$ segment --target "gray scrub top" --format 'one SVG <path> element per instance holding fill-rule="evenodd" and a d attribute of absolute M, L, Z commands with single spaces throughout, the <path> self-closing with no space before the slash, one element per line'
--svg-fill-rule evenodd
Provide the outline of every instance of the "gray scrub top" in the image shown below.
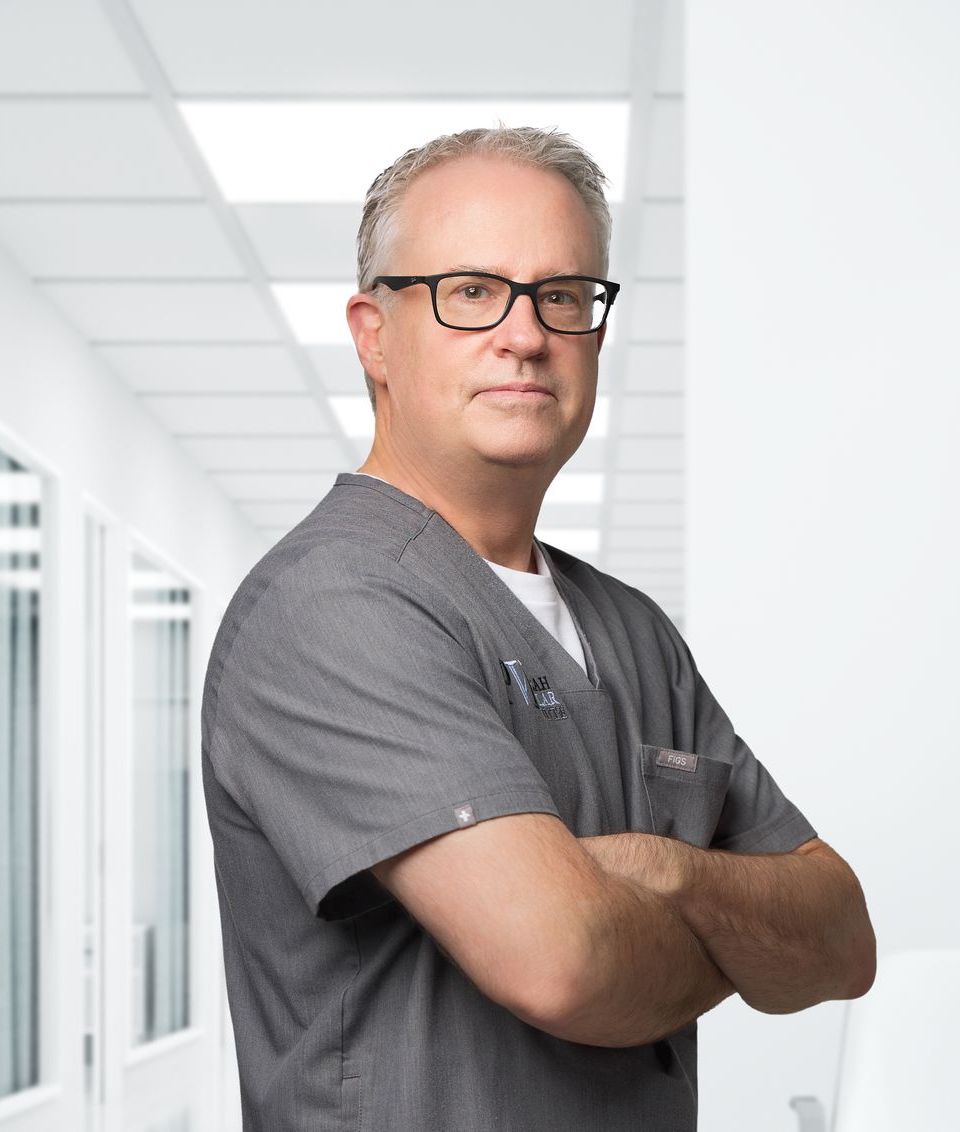
<path fill-rule="evenodd" d="M 817 834 L 745 744 L 705 684 L 679 631 L 650 597 L 558 549 L 539 544 L 580 634 L 589 671 L 585 672 L 440 514 L 391 485 L 360 474 L 342 472 L 326 497 L 252 568 L 230 600 L 208 661 L 202 708 L 202 775 L 214 850 L 227 983 L 239 1064 L 244 1132 L 594 1132 L 691 1132 L 696 1126 L 696 1022 L 650 1045 L 611 1049 L 562 1040 L 531 1026 L 482 994 L 370 872 L 369 866 L 434 837 L 500 815 L 537 811 L 557 815 L 577 837 L 638 830 L 741 853 L 790 851 Z"/>

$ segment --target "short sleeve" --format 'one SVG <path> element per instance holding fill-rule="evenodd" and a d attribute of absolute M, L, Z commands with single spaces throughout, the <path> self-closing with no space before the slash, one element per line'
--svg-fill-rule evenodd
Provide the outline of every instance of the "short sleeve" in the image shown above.
<path fill-rule="evenodd" d="M 708 847 L 742 853 L 786 853 L 817 836 L 815 829 L 794 803 L 785 796 L 771 774 L 739 735 L 698 669 L 690 648 L 666 613 L 647 595 L 634 590 L 654 616 L 658 626 L 657 635 L 663 661 L 670 675 L 676 745 L 681 749 L 730 763 L 732 768 L 719 820 Z"/>
<path fill-rule="evenodd" d="M 732 763 L 733 768 L 722 811 L 710 847 L 741 853 L 782 853 L 791 851 L 817 835 L 809 821 L 783 793 L 770 773 L 740 736 L 736 734 L 729 718 L 712 693 L 700 673 L 696 672 L 694 705 L 696 737 L 694 750 Z"/>
<path fill-rule="evenodd" d="M 321 550 L 311 552 L 273 581 L 247 614 L 224 661 L 210 755 L 216 778 L 263 832 L 312 911 L 327 920 L 351 916 L 392 899 L 368 867 L 431 838 L 489 818 L 523 812 L 559 814 L 545 781 L 499 713 L 482 676 L 465 619 L 447 598 L 386 557 L 381 560 Z"/>

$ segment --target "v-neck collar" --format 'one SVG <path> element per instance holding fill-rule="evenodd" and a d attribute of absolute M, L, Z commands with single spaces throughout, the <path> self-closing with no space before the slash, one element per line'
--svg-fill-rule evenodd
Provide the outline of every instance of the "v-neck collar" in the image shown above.
<path fill-rule="evenodd" d="M 543 655 L 551 657 L 551 663 L 563 673 L 564 684 L 571 689 L 578 685 L 583 689 L 598 690 L 601 685 L 594 656 L 584 628 L 578 603 L 586 600 L 577 587 L 559 571 L 546 545 L 535 539 L 562 599 L 566 602 L 581 642 L 587 667 L 587 673 L 555 637 L 547 630 L 507 584 L 444 517 L 420 501 L 387 481 L 362 473 L 340 472 L 336 477 L 334 486 L 351 484 L 372 489 L 421 514 L 425 520 L 421 532 L 429 525 L 433 528 L 463 575 L 474 582 L 478 593 L 484 595 L 489 603 L 500 609 L 506 608 L 510 617 L 525 638 Z"/>

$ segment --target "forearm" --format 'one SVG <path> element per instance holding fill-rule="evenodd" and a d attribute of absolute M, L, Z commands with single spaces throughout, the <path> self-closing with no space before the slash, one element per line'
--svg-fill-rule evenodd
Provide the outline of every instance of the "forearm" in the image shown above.
<path fill-rule="evenodd" d="M 667 900 L 625 878 L 607 873 L 602 882 L 598 903 L 589 912 L 589 945 L 578 969 L 577 985 L 567 997 L 568 1008 L 548 1031 L 567 1040 L 600 1046 L 619 1047 L 647 1044 L 674 1033 L 733 993 L 734 988 Z"/>
<path fill-rule="evenodd" d="M 581 839 L 581 843 L 607 871 L 626 877 L 667 899 L 748 1004 L 767 1013 L 789 1013 L 828 999 L 856 997 L 870 988 L 875 964 L 875 943 L 860 884 L 847 864 L 827 847 L 822 852 L 751 855 L 699 849 L 682 842 L 639 832 Z"/>

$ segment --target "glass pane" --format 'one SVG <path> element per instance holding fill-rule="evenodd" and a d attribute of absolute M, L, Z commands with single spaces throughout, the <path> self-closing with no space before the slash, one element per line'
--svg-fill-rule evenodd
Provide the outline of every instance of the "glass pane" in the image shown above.
<path fill-rule="evenodd" d="M 189 590 L 167 571 L 136 551 L 132 557 L 130 610 L 132 633 L 133 741 L 131 756 L 133 783 L 133 843 L 134 863 L 131 936 L 132 984 L 132 1042 L 137 1045 L 188 1026 L 189 942 L 189 636 L 191 605 Z"/>
<path fill-rule="evenodd" d="M 102 824 L 104 688 L 104 589 L 105 527 L 89 514 L 85 519 L 85 654 L 84 659 L 85 691 L 84 857 L 83 998 L 84 1014 L 82 1048 L 84 1072 L 85 1109 L 84 1132 L 96 1132 L 100 1127 L 100 1113 L 104 1096 L 101 1034 L 103 1001 L 102 940 L 102 876 L 101 865 L 103 850 Z"/>
<path fill-rule="evenodd" d="M 39 1082 L 39 782 L 39 686 L 41 503 L 41 479 L 0 451 L 0 1097 L 33 1086 Z"/>

